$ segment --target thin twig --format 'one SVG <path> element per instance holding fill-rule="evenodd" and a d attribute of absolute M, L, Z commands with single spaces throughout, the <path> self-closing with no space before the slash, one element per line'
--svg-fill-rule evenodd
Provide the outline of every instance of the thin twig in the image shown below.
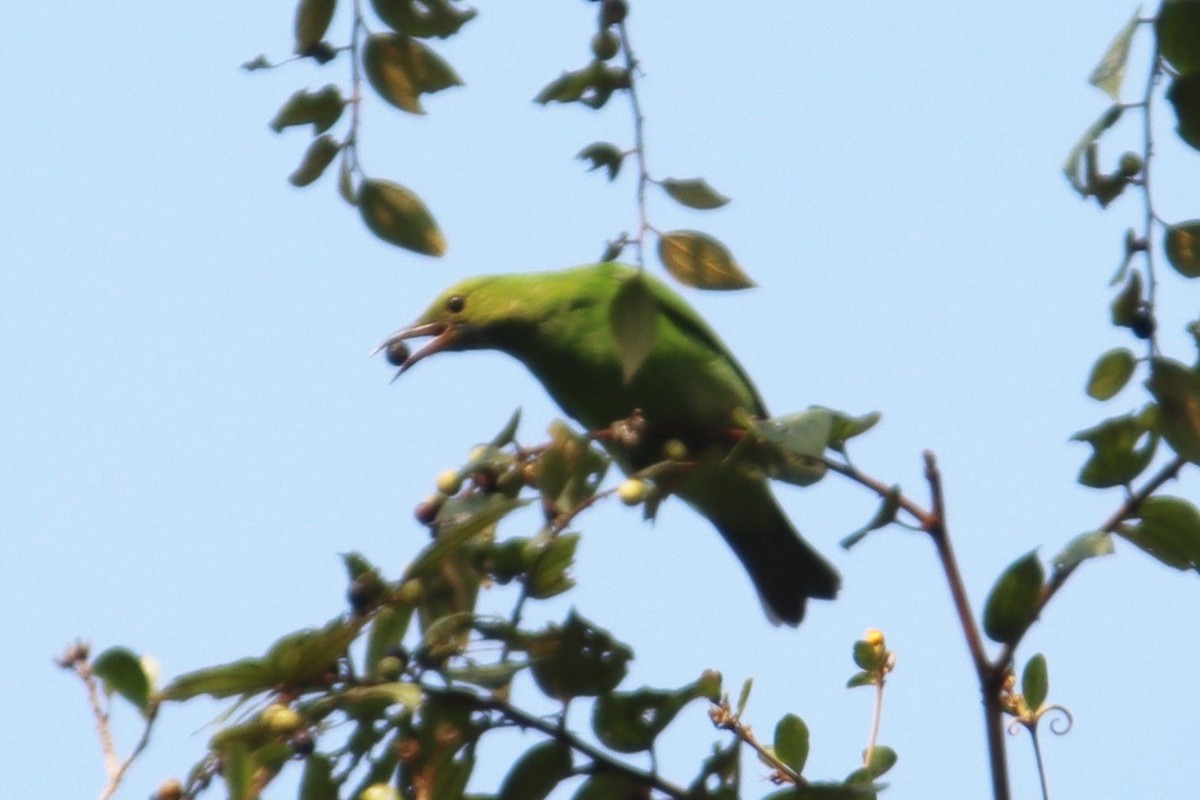
<path fill-rule="evenodd" d="M 856 466 L 821 456 L 821 460 L 827 468 L 844 476 L 870 490 L 882 498 L 887 498 L 892 492 L 894 487 L 889 486 L 867 474 L 860 471 Z M 911 515 L 923 531 L 926 527 L 932 514 L 917 504 L 902 493 L 897 499 L 899 507 Z"/>
<path fill-rule="evenodd" d="M 779 759 L 772 749 L 766 747 L 759 742 L 748 725 L 745 725 L 729 706 L 727 699 L 722 699 L 721 703 L 714 703 L 710 710 L 709 716 L 717 728 L 730 731 L 740 741 L 751 747 L 758 755 L 762 761 L 776 770 L 779 779 L 801 786 L 806 785 L 806 780 L 791 767 Z"/>
<path fill-rule="evenodd" d="M 497 697 L 481 695 L 466 690 L 435 687 L 425 687 L 425 691 L 430 694 L 461 699 L 472 704 L 478 709 L 495 711 L 522 728 L 532 728 L 588 757 L 602 769 L 622 774 L 637 782 L 678 800 L 686 800 L 689 796 L 686 789 L 664 780 L 656 774 L 644 771 L 615 759 L 595 746 L 579 738 L 561 725 L 541 718 L 516 707 Z"/>
<path fill-rule="evenodd" d="M 1123 522 L 1135 516 L 1142 503 L 1166 483 L 1176 477 L 1181 469 L 1189 462 L 1182 457 L 1176 456 L 1138 490 L 1132 493 L 1105 521 L 1097 530 L 1108 533 L 1114 533 Z M 1081 561 L 1063 568 L 1054 570 L 1043 589 L 1034 613 L 1008 644 L 1004 645 L 993 664 L 993 669 L 1000 669 L 1009 665 L 1022 638 L 1035 621 L 1052 598 L 1062 587 Z"/>
<path fill-rule="evenodd" d="M 152 727 L 157 715 L 157 705 L 151 705 L 145 713 L 146 721 L 142 734 L 129 756 L 122 760 L 117 751 L 110 725 L 110 717 L 101 695 L 100 687 L 88 659 L 89 646 L 82 642 L 76 642 L 55 663 L 76 673 L 84 684 L 89 704 L 96 722 L 96 728 L 101 747 L 107 781 L 99 796 L 101 800 L 108 800 L 116 793 L 127 771 L 148 745 Z"/>
<path fill-rule="evenodd" d="M 932 451 L 924 451 L 925 476 L 930 488 L 933 509 L 926 528 L 935 545 L 977 676 L 984 706 L 986 732 L 994 800 L 1006 800 L 1010 797 L 1000 696 L 1003 676 L 989 663 L 980 632 L 975 620 L 948 533 L 942 478 Z"/>
<path fill-rule="evenodd" d="M 644 118 L 637 92 L 637 82 L 635 75 L 638 69 L 638 62 L 631 46 L 627 27 L 623 20 L 619 25 L 620 34 L 625 63 L 629 78 L 628 94 L 634 119 L 634 130 L 635 150 L 638 166 L 638 175 L 636 193 L 639 221 L 637 234 L 632 241 L 635 245 L 636 259 L 639 268 L 644 268 L 644 241 L 646 232 L 650 229 L 646 204 L 646 196 L 647 186 L 650 180 L 646 162 L 644 130 Z"/>

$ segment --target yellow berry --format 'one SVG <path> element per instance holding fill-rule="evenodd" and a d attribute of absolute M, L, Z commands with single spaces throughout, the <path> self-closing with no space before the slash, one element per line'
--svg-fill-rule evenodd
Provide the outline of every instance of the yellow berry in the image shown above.
<path fill-rule="evenodd" d="M 398 800 L 399 795 L 396 789 L 392 786 L 386 783 L 377 783 L 369 786 L 363 790 L 359 796 L 360 800 Z"/>
<path fill-rule="evenodd" d="M 621 483 L 617 490 L 617 494 L 620 500 L 625 504 L 631 506 L 637 505 L 644 501 L 649 493 L 649 487 L 646 482 L 638 479 L 627 479 Z"/>
<path fill-rule="evenodd" d="M 303 718 L 297 711 L 281 703 L 275 703 L 266 707 L 261 714 L 262 721 L 272 733 L 281 734 L 291 733 L 303 724 Z"/>
<path fill-rule="evenodd" d="M 872 628 L 867 630 L 864 638 L 872 647 L 881 648 L 884 646 L 884 634 L 880 630 Z"/>
<path fill-rule="evenodd" d="M 436 487 L 439 492 L 448 496 L 457 494 L 462 485 L 462 478 L 459 470 L 453 469 L 446 469 L 439 473 L 436 480 Z"/>

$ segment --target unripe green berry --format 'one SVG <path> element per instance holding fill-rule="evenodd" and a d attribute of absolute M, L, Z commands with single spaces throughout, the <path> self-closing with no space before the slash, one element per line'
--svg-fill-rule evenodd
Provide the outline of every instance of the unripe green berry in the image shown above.
<path fill-rule="evenodd" d="M 1126 152 L 1121 157 L 1119 163 L 1119 173 L 1125 177 L 1131 178 L 1137 175 L 1142 170 L 1143 164 L 1142 160 L 1136 153 L 1130 152 Z"/>
<path fill-rule="evenodd" d="M 664 443 L 662 452 L 665 459 L 672 461 L 682 461 L 686 459 L 688 454 L 688 449 L 685 443 L 678 439 L 670 439 Z"/>
<path fill-rule="evenodd" d="M 605 27 L 596 33 L 591 40 L 591 49 L 594 56 L 602 61 L 607 60 L 613 57 L 619 52 L 620 46 L 620 38 L 611 28 Z"/>
<path fill-rule="evenodd" d="M 421 597 L 423 588 L 420 579 L 416 578 L 411 578 L 403 583 L 399 588 L 396 595 L 396 599 L 401 603 L 408 605 L 415 604 Z"/>
<path fill-rule="evenodd" d="M 404 663 L 398 656 L 384 656 L 377 664 L 376 671 L 380 679 L 387 681 L 396 681 L 403 672 L 405 665 Z"/>

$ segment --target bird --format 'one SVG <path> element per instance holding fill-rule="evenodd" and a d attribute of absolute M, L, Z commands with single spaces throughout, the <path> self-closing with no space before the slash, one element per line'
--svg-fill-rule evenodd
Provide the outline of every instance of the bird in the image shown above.
<path fill-rule="evenodd" d="M 671 486 L 672 492 L 712 523 L 744 567 L 757 591 L 768 619 L 774 624 L 800 625 L 809 598 L 835 599 L 841 580 L 834 568 L 799 535 L 779 505 L 762 474 L 742 468 L 727 457 L 734 444 L 726 432 L 737 429 L 739 416 L 768 419 L 766 408 L 748 374 L 697 311 L 667 285 L 640 268 L 607 262 L 555 271 L 483 275 L 462 280 L 444 291 L 413 324 L 396 332 L 380 346 L 398 367 L 397 378 L 420 361 L 440 352 L 491 350 L 502 352 L 523 363 L 565 413 L 592 432 L 609 428 L 617 421 L 638 418 L 643 435 L 629 447 L 610 436 L 599 440 L 627 475 L 661 460 L 664 444 L 673 439 L 686 444 L 691 469 Z M 648 353 L 631 376 L 614 337 L 612 311 L 617 294 L 629 281 L 643 281 L 655 316 Z M 405 341 L 429 336 L 433 338 L 411 353 Z"/>

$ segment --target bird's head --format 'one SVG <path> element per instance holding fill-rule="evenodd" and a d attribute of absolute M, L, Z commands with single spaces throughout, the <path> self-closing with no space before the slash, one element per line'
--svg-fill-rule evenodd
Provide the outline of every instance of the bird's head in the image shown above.
<path fill-rule="evenodd" d="M 381 344 L 377 351 L 385 351 L 389 362 L 398 367 L 397 377 L 420 361 L 439 352 L 494 348 L 502 348 L 507 331 L 520 325 L 525 314 L 515 276 L 483 276 L 465 280 L 444 291 L 413 324 L 396 332 Z M 433 337 L 416 351 L 410 351 L 406 340 L 424 337 Z"/>

